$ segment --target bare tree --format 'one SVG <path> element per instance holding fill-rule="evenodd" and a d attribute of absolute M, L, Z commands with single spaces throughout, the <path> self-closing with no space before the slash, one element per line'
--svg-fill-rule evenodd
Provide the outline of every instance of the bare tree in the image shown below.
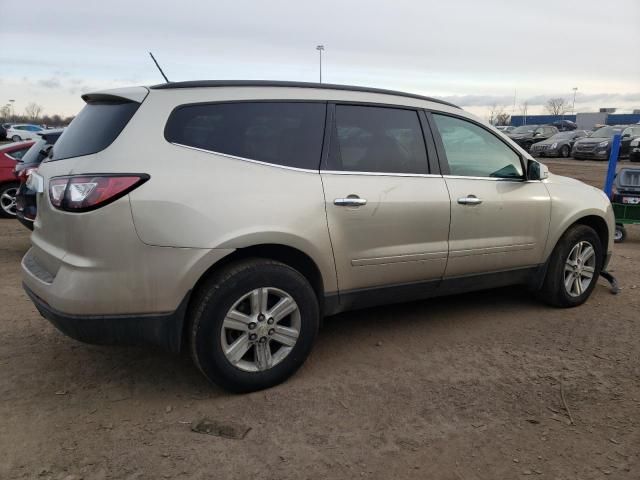
<path fill-rule="evenodd" d="M 497 104 L 495 103 L 490 106 L 488 122 L 489 120 L 489 124 L 496 125 L 496 123 L 495 119 L 498 108 Z"/>
<path fill-rule="evenodd" d="M 42 106 L 39 105 L 34 102 L 31 102 L 26 106 L 25 111 L 25 115 L 32 121 L 36 121 L 40 116 L 43 110 Z"/>
<path fill-rule="evenodd" d="M 510 120 L 510 114 L 506 112 L 504 106 L 495 104 L 490 106 L 489 118 L 489 122 L 493 125 L 507 125 Z"/>
<path fill-rule="evenodd" d="M 545 108 L 550 114 L 556 116 L 563 115 L 570 110 L 568 102 L 562 98 L 551 98 L 546 102 Z"/>
<path fill-rule="evenodd" d="M 8 104 L 1 107 L 0 108 L 0 117 L 4 120 L 9 120 L 11 113 L 11 108 Z"/>

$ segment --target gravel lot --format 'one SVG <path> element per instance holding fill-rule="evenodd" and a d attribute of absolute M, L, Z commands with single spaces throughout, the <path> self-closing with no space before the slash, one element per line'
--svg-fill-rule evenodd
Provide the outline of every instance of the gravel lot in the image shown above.
<path fill-rule="evenodd" d="M 208 385 L 188 360 L 148 349 L 86 346 L 63 336 L 39 316 L 20 287 L 19 261 L 29 246 L 28 232 L 15 221 L 1 220 L 0 225 L 0 419 L 0 479 L 68 479 L 248 478 L 283 479 L 367 478 L 484 479 L 540 478 L 559 479 L 640 479 L 640 228 L 630 228 L 627 243 L 616 246 L 611 268 L 624 289 L 613 297 L 602 280 L 588 304 L 572 310 L 556 310 L 537 303 L 524 290 L 510 288 L 343 314 L 326 320 L 313 355 L 295 377 L 275 389 L 243 396 L 230 395 Z M 599 186 L 604 178 L 605 162 L 547 161 L 552 172 L 571 175 Z M 242 441 L 191 432 L 190 424 L 204 417 L 252 428 Z"/>

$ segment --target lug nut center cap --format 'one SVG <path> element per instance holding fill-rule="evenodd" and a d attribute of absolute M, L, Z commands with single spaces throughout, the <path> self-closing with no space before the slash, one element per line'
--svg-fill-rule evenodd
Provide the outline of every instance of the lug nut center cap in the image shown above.
<path fill-rule="evenodd" d="M 260 337 L 267 336 L 269 331 L 271 328 L 271 326 L 263 322 L 264 323 L 260 323 L 256 329 L 256 332 L 259 338 Z"/>

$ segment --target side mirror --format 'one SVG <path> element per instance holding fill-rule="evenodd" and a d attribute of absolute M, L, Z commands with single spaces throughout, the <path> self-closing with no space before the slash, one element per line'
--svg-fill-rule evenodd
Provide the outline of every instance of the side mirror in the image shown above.
<path fill-rule="evenodd" d="M 549 177 L 549 171 L 547 166 L 540 163 L 534 160 L 529 160 L 527 164 L 527 180 L 543 180 Z"/>

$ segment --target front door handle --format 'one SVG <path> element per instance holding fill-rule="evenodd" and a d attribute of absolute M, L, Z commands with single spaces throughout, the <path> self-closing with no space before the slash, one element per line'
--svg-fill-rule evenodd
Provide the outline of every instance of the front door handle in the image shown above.
<path fill-rule="evenodd" d="M 458 198 L 457 202 L 462 205 L 477 205 L 482 203 L 482 200 L 474 195 L 469 195 L 465 197 Z"/>
<path fill-rule="evenodd" d="M 361 198 L 356 195 L 350 195 L 345 198 L 338 198 L 334 199 L 334 205 L 339 206 L 355 207 L 360 206 L 366 205 L 367 201 L 366 199 Z"/>

